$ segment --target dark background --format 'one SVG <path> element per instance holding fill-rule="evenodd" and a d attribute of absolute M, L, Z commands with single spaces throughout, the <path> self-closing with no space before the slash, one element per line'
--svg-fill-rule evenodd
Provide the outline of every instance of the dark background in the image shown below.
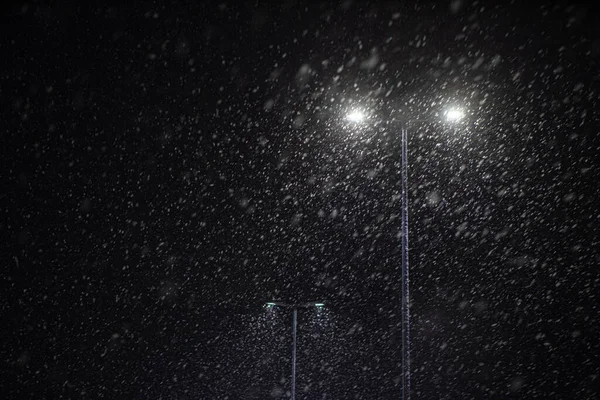
<path fill-rule="evenodd" d="M 594 399 L 599 395 L 599 290 L 598 167 L 599 18 L 592 7 L 563 2 L 525 5 L 488 2 L 284 2 L 279 5 L 258 1 L 242 5 L 232 2 L 183 3 L 93 7 L 62 3 L 22 3 L 3 9 L 0 23 L 1 175 L 1 394 L 6 399 L 277 399 L 289 397 L 291 313 L 263 308 L 265 300 L 327 300 L 326 309 L 299 312 L 298 399 L 397 399 L 400 395 L 400 167 L 399 126 L 409 124 L 409 156 L 413 399 L 516 398 Z M 369 127 L 349 127 L 342 116 L 356 104 L 370 112 Z M 444 108 L 459 105 L 469 112 L 465 121 L 455 127 L 440 122 Z"/>

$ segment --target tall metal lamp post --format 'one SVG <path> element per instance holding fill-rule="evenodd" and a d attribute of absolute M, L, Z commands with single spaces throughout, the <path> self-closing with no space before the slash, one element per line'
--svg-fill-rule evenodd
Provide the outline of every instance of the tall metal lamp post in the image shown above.
<path fill-rule="evenodd" d="M 402 400 L 410 400 L 410 314 L 409 301 L 410 297 L 409 292 L 409 249 L 408 236 L 409 232 L 408 215 L 408 193 L 407 146 L 408 142 L 407 135 L 408 129 L 402 125 L 401 130 L 401 221 L 402 256 L 401 258 L 402 270 L 402 311 L 401 315 L 402 337 Z M 362 110 L 352 110 L 346 115 L 346 120 L 353 124 L 362 124 L 368 118 Z M 457 108 L 451 108 L 444 113 L 446 121 L 452 123 L 460 121 L 464 116 L 464 112 Z"/>
<path fill-rule="evenodd" d="M 292 370 L 291 393 L 291 399 L 294 400 L 296 399 L 295 393 L 296 391 L 296 366 L 297 332 L 297 314 L 299 308 L 314 308 L 312 307 L 321 308 L 325 305 L 323 302 L 314 302 L 300 303 L 294 304 L 274 301 L 272 302 L 267 302 L 266 305 L 268 307 L 276 307 L 291 308 L 293 313 L 292 326 L 292 338 L 293 342 L 292 349 Z"/>

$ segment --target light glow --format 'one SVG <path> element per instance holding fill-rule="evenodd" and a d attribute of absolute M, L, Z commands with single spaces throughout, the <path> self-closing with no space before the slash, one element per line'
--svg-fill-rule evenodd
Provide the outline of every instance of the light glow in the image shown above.
<path fill-rule="evenodd" d="M 464 118 L 465 114 L 461 109 L 456 108 L 452 108 L 448 110 L 447 110 L 445 114 L 446 120 L 449 122 L 457 122 Z"/>
<path fill-rule="evenodd" d="M 363 111 L 359 110 L 353 110 L 347 114 L 346 119 L 351 122 L 354 123 L 359 123 L 365 120 L 365 115 Z"/>

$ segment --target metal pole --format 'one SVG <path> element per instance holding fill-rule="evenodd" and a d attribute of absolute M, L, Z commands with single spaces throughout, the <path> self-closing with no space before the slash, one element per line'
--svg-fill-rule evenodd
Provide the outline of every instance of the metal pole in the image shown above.
<path fill-rule="evenodd" d="M 402 209 L 402 297 L 402 400 L 410 400 L 410 321 L 409 298 L 409 259 L 408 230 L 408 209 L 407 146 L 407 129 L 403 128 L 401 133 L 402 139 L 402 165 L 401 169 L 402 203 L 401 205 Z"/>
<path fill-rule="evenodd" d="M 291 393 L 291 400 L 295 400 L 296 380 L 296 348 L 297 342 L 296 338 L 297 326 L 297 309 L 295 306 L 293 309 L 293 324 L 292 335 L 293 339 L 292 358 L 292 370 Z"/>

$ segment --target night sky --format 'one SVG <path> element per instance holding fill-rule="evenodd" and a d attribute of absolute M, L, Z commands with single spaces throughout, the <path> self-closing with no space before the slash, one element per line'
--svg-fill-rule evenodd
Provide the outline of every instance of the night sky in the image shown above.
<path fill-rule="evenodd" d="M 400 399 L 401 343 L 400 128 L 408 126 L 410 249 L 412 399 L 600 399 L 600 288 L 599 167 L 600 17 L 592 7 L 567 3 L 469 1 L 419 2 L 384 1 L 286 2 L 137 3 L 125 6 L 92 7 L 70 3 L 24 3 L 4 8 L 1 15 L 0 62 L 1 188 L 0 397 L 8 399 L 286 399 L 290 397 L 291 313 L 284 309 L 266 310 L 265 301 L 327 301 L 326 308 L 299 311 L 297 399 Z M 454 125 L 443 119 L 448 107 L 460 107 L 466 117 Z M 352 124 L 344 115 L 357 108 L 367 113 L 366 123 Z"/>

